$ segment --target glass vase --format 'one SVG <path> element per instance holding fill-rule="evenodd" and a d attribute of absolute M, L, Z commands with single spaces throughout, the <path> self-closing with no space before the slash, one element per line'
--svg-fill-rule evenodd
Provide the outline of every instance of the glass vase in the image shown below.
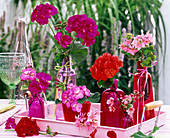
<path fill-rule="evenodd" d="M 147 72 L 147 68 L 145 67 L 143 67 L 139 64 L 143 61 L 138 61 L 137 64 L 137 73 L 134 75 L 133 90 L 137 90 L 139 93 L 140 94 L 144 94 L 144 96 L 138 99 L 133 105 L 133 106 L 135 110 L 133 116 L 134 120 L 134 124 L 140 123 L 141 121 L 142 114 L 143 110 L 143 105 L 148 103 L 154 101 L 153 90 L 152 85 L 152 81 L 151 74 Z M 146 110 L 144 116 L 144 121 L 152 118 L 155 117 L 154 109 L 152 110 Z"/>
<path fill-rule="evenodd" d="M 29 106 L 28 116 L 33 117 L 41 118 L 45 118 L 44 102 L 44 101 L 40 94 L 36 94 L 36 95 L 30 97 L 28 102 Z"/>
<path fill-rule="evenodd" d="M 123 117 L 121 119 L 121 126 L 120 127 L 125 129 L 133 125 L 133 119 L 130 115 L 129 116 L 127 112 L 125 112 Z"/>
<path fill-rule="evenodd" d="M 72 65 L 71 56 L 66 56 L 63 60 L 62 64 L 63 68 L 59 70 L 58 77 L 59 81 L 64 83 L 65 81 L 65 86 L 67 91 L 67 85 L 73 83 L 71 84 L 76 85 L 76 76 L 75 71 L 76 70 L 72 69 Z M 61 96 L 63 94 L 60 94 L 64 91 L 59 91 L 61 90 L 57 88 L 57 98 L 61 100 L 62 99 Z"/>
<path fill-rule="evenodd" d="M 64 120 L 67 121 L 71 122 L 75 122 L 75 117 L 79 115 L 81 113 L 82 113 L 86 116 L 84 117 L 87 117 L 87 113 L 90 111 L 91 103 L 89 101 L 85 101 L 82 105 L 82 108 L 80 113 L 78 112 L 74 112 L 70 106 L 69 108 L 64 104 L 62 103 L 63 112 L 64 116 Z"/>
<path fill-rule="evenodd" d="M 110 87 L 111 88 L 106 90 L 102 93 L 101 100 L 101 110 L 100 121 L 100 125 L 105 126 L 116 127 L 120 127 L 120 121 L 123 115 L 123 111 L 121 107 L 121 101 L 120 97 L 121 97 L 125 95 L 123 91 L 117 88 L 117 82 L 113 82 L 115 83 Z M 110 111 L 109 107 L 110 105 L 111 104 L 107 104 L 107 101 L 111 98 L 115 99 L 114 100 L 114 102 L 113 107 L 114 111 Z"/>
<path fill-rule="evenodd" d="M 27 68 L 31 68 L 35 69 L 34 68 L 33 62 L 30 50 L 28 43 L 26 29 L 26 17 L 18 17 L 18 31 L 16 41 L 16 45 L 14 47 L 14 52 L 24 53 L 26 57 L 26 62 L 25 66 L 26 70 Z M 22 81 L 21 83 L 17 85 L 16 92 L 18 100 L 19 99 L 24 98 L 23 96 L 26 91 L 27 90 L 20 90 L 22 85 L 25 85 L 23 84 L 29 82 L 27 81 Z"/>

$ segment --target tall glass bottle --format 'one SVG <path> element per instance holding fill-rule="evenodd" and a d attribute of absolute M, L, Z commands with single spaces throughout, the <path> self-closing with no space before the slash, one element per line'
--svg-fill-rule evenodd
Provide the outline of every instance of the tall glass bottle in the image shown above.
<path fill-rule="evenodd" d="M 32 58 L 29 47 L 27 38 L 26 29 L 26 17 L 18 17 L 18 32 L 17 36 L 16 45 L 14 50 L 16 51 L 14 52 L 25 53 L 26 57 L 26 66 L 24 67 L 29 68 L 34 68 Z"/>
<path fill-rule="evenodd" d="M 14 48 L 14 52 L 23 53 L 26 55 L 26 61 L 25 68 L 34 68 L 32 58 L 29 47 L 27 38 L 26 29 L 26 17 L 18 17 L 18 32 L 16 40 L 16 44 Z M 23 93 L 25 92 L 20 90 L 20 89 L 23 84 L 24 86 L 24 82 L 22 82 L 17 86 L 16 91 L 16 92 L 18 99 L 23 98 L 22 95 L 24 95 Z"/>
<path fill-rule="evenodd" d="M 63 68 L 59 70 L 58 77 L 59 81 L 65 83 L 65 86 L 67 90 L 67 85 L 73 83 L 71 84 L 76 85 L 76 76 L 74 68 L 73 70 L 72 67 L 71 56 L 66 56 L 63 60 L 62 64 Z M 62 99 L 62 94 L 63 90 L 62 92 L 61 90 L 57 88 L 56 90 L 57 96 L 56 98 L 60 99 L 61 101 Z M 63 112 L 65 113 L 68 108 L 65 108 L 67 107 L 63 105 Z M 70 115 L 69 118 L 73 118 L 73 120 L 75 119 L 75 115 L 73 114 L 74 115 Z M 56 113 L 56 121 L 58 118 L 58 113 Z M 73 117 L 70 117 L 71 116 Z"/>
<path fill-rule="evenodd" d="M 134 125 L 141 122 L 141 120 L 143 109 L 143 105 L 148 103 L 154 101 L 153 90 L 152 85 L 152 81 L 151 74 L 146 71 L 145 72 L 144 70 L 146 70 L 146 67 L 142 67 L 141 65 L 141 61 L 138 61 L 137 64 L 137 73 L 134 75 L 133 90 L 135 90 L 139 91 L 139 94 L 143 94 L 144 92 L 144 96 L 140 98 L 135 102 L 134 101 L 133 106 L 135 110 L 133 115 L 134 119 Z M 144 120 L 145 121 L 154 117 L 155 117 L 154 108 L 153 110 L 149 110 L 145 111 Z M 144 72 L 143 74 L 143 70 Z"/>
<path fill-rule="evenodd" d="M 76 76 L 75 71 L 76 70 L 72 69 L 72 65 L 71 56 L 66 56 L 63 60 L 62 64 L 63 68 L 59 71 L 58 78 L 60 82 L 65 82 L 65 86 L 67 89 L 67 85 L 73 83 L 71 84 L 76 85 Z M 58 98 L 61 99 L 61 93 L 59 89 L 57 89 Z"/>

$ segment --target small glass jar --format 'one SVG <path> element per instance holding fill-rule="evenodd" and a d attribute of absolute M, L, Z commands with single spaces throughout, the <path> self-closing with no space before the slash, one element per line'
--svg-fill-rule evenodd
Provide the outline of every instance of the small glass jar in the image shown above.
<path fill-rule="evenodd" d="M 33 117 L 41 118 L 45 118 L 44 102 L 44 101 L 40 94 L 35 94 L 35 95 L 30 97 L 28 103 L 29 107 L 28 116 Z"/>
<path fill-rule="evenodd" d="M 124 128 L 125 128 L 125 129 L 131 126 L 133 126 L 133 119 L 130 115 L 129 116 L 127 112 L 125 112 L 124 115 L 121 120 L 121 126 L 119 127 Z"/>

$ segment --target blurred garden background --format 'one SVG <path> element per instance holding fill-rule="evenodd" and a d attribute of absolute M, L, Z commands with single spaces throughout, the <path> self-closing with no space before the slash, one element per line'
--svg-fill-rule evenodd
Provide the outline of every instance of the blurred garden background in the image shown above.
<path fill-rule="evenodd" d="M 58 8 L 59 14 L 54 15 L 50 22 L 54 27 L 59 21 L 66 21 L 71 16 L 78 14 L 85 14 L 96 21 L 100 35 L 97 37 L 94 45 L 89 47 L 87 59 L 78 64 L 74 64 L 73 67 L 76 71 L 77 76 L 77 85 L 85 85 L 93 92 L 101 92 L 104 90 L 98 87 L 96 81 L 91 77 L 90 68 L 94 63 L 95 59 L 96 59 L 105 52 L 107 52 L 118 56 L 123 61 L 123 65 L 116 77 L 119 79 L 118 87 L 128 94 L 132 92 L 133 85 L 133 75 L 130 75 L 129 72 L 135 73 L 136 69 L 136 64 L 134 60 L 129 60 L 121 54 L 118 47 L 120 43 L 124 41 L 126 33 L 132 33 L 135 35 L 150 31 L 153 35 L 155 40 L 153 44 L 156 50 L 155 53 L 157 56 L 158 65 L 148 69 L 152 76 L 153 84 L 155 95 L 155 99 L 160 99 L 164 100 L 166 104 L 170 104 L 169 100 L 166 98 L 168 95 L 168 67 L 168 54 L 166 54 L 168 50 L 167 28 L 168 20 L 168 14 L 167 10 L 170 3 L 168 0 L 160 1 L 162 0 L 0 0 L 0 52 L 10 51 L 14 51 L 14 47 L 16 43 L 16 36 L 18 31 L 17 24 L 17 17 L 27 17 L 27 31 L 28 41 L 36 72 L 48 72 L 52 77 L 52 82 L 49 90 L 47 93 L 47 100 L 54 100 L 54 95 L 56 90 L 55 83 L 57 72 L 54 68 L 59 61 L 55 59 L 57 52 L 53 52 L 56 42 L 48 26 L 41 26 L 30 21 L 31 13 L 37 4 L 44 3 L 49 3 Z M 9 89 L 0 79 L 0 98 L 9 98 Z"/>

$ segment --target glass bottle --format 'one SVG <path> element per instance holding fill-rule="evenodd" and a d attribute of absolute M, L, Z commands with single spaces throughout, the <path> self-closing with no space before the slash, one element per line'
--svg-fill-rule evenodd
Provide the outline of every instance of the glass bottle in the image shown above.
<path fill-rule="evenodd" d="M 31 97 L 29 99 L 28 103 L 29 107 L 28 116 L 33 117 L 41 118 L 45 118 L 44 103 L 44 101 L 40 94 L 34 94 L 36 95 L 31 95 Z"/>
<path fill-rule="evenodd" d="M 100 125 L 105 126 L 116 127 L 120 127 L 120 123 L 121 119 L 123 116 L 123 111 L 121 107 L 121 101 L 120 97 L 123 97 L 125 95 L 123 91 L 117 88 L 117 82 L 119 81 L 115 80 L 114 81 L 114 82 L 112 86 L 111 85 L 110 89 L 105 90 L 102 94 L 101 99 L 101 112 L 100 121 Z M 110 111 L 109 108 L 110 104 L 107 104 L 107 101 L 111 98 L 115 99 L 114 100 L 113 105 L 114 111 Z"/>
<path fill-rule="evenodd" d="M 133 125 L 133 118 L 129 115 L 127 114 L 129 113 L 125 112 L 123 117 L 121 119 L 121 126 L 119 127 L 123 128 L 127 128 Z"/>
<path fill-rule="evenodd" d="M 26 17 L 18 17 L 18 31 L 16 40 L 16 44 L 14 50 L 15 54 L 16 52 L 20 53 L 24 53 L 26 56 L 26 61 L 25 68 L 34 68 L 32 58 L 29 47 L 27 39 L 26 28 Z M 27 91 L 20 90 L 22 85 L 25 85 L 23 84 L 27 81 L 23 82 L 22 82 L 17 86 L 16 91 L 17 96 L 18 94 L 18 99 L 23 98 L 24 92 L 25 92 Z"/>
<path fill-rule="evenodd" d="M 18 17 L 18 31 L 16 43 L 15 52 L 21 53 L 25 53 L 26 57 L 26 63 L 25 67 L 28 68 L 34 68 L 32 58 L 28 44 L 27 36 L 26 31 L 26 17 Z"/>
<path fill-rule="evenodd" d="M 62 65 L 63 67 L 60 71 L 59 69 L 58 78 L 60 82 L 65 82 L 65 86 L 67 90 L 67 85 L 73 83 L 71 84 L 76 85 L 76 76 L 75 71 L 76 70 L 72 69 L 72 65 L 71 56 L 66 56 L 63 60 Z M 57 90 L 57 99 L 58 97 L 61 101 L 61 95 L 63 94 L 60 94 L 64 91 L 60 91 L 58 88 Z"/>
<path fill-rule="evenodd" d="M 143 61 L 138 61 L 137 64 L 137 73 L 134 75 L 133 90 L 137 90 L 139 93 L 140 94 L 144 94 L 144 96 L 140 98 L 135 102 L 134 101 L 133 106 L 135 109 L 133 116 L 134 124 L 134 125 L 141 122 L 141 120 L 143 109 L 143 105 L 148 103 L 154 101 L 153 90 L 152 85 L 152 81 L 151 74 L 147 72 L 147 71 L 146 67 L 143 67 L 139 64 Z M 155 117 L 154 109 L 152 110 L 146 110 L 145 113 L 144 117 L 144 121 L 152 118 Z"/>

